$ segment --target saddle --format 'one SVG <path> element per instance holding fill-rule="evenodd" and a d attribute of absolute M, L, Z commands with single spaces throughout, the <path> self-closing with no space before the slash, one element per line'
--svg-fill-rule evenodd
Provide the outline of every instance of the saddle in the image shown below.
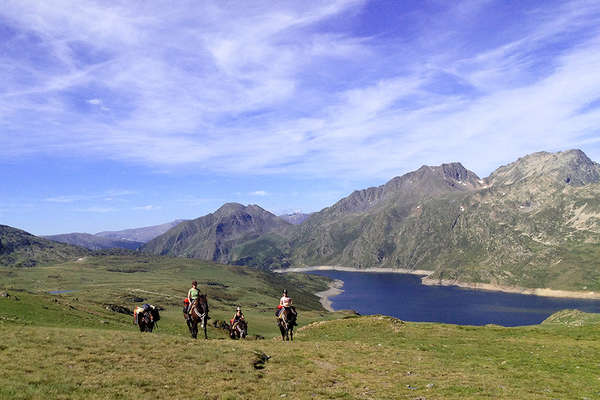
<path fill-rule="evenodd" d="M 195 300 L 191 302 L 186 314 L 188 317 L 189 318 L 194 311 L 198 302 L 198 299 Z M 207 314 L 206 316 L 206 320 L 210 319 L 210 318 Z M 197 316 L 199 316 L 198 314 Z"/>
<path fill-rule="evenodd" d="M 295 323 L 297 315 L 297 314 L 294 307 L 292 306 L 285 307 L 285 305 L 280 313 L 279 312 L 278 318 L 279 320 L 283 320 L 284 310 L 286 310 L 290 312 L 290 317 L 288 322 L 293 322 Z"/>

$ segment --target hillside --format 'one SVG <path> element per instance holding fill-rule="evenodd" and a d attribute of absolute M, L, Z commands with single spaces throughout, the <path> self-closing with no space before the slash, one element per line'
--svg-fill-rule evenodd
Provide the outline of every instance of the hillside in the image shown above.
<path fill-rule="evenodd" d="M 37 265 L 72 260 L 85 255 L 89 253 L 86 249 L 52 241 L 35 236 L 21 230 L 4 225 L 0 225 L 0 266 L 32 267 Z"/>
<path fill-rule="evenodd" d="M 273 337 L 278 332 L 274 324 L 274 312 L 283 288 L 287 288 L 293 296 L 302 315 L 301 326 L 321 318 L 332 318 L 340 314 L 333 313 L 327 317 L 315 293 L 327 288 L 327 280 L 321 277 L 303 274 L 279 274 L 236 266 L 221 265 L 201 260 L 135 255 L 87 256 L 75 261 L 32 268 L 0 268 L 0 293 L 7 292 L 20 299 L 19 303 L 5 303 L 14 305 L 14 309 L 2 307 L 0 313 L 18 320 L 33 318 L 45 304 L 48 308 L 37 317 L 38 322 L 50 326 L 70 326 L 103 327 L 117 329 L 128 329 L 132 323 L 130 317 L 106 309 L 107 305 L 113 305 L 130 310 L 143 303 L 150 303 L 162 307 L 161 332 L 185 334 L 187 329 L 182 319 L 181 308 L 183 299 L 191 285 L 192 280 L 197 280 L 202 291 L 208 295 L 212 320 L 229 320 L 237 305 L 242 306 L 247 317 L 252 320 L 252 332 Z M 223 331 L 211 328 L 209 335 L 223 337 Z M 48 293 L 58 292 L 65 293 L 53 297 L 61 302 L 51 302 Z M 100 324 L 100 319 L 108 322 Z"/>
<path fill-rule="evenodd" d="M 191 340 L 183 336 L 161 332 L 141 335 L 133 327 L 84 329 L 63 327 L 43 328 L 13 321 L 0 320 L 0 333 L 3 339 L 0 349 L 0 362 L 8 366 L 0 376 L 0 397 L 15 399 L 43 398 L 47 399 L 134 398 L 186 398 L 192 386 L 197 396 L 206 399 L 270 399 L 274 398 L 315 399 L 547 399 L 591 399 L 599 397 L 596 354 L 600 351 L 597 325 L 580 327 L 544 326 L 515 328 L 487 327 L 464 327 L 451 325 L 406 323 L 392 318 L 374 316 L 315 323 L 300 330 L 294 343 L 274 341 Z"/>
<path fill-rule="evenodd" d="M 481 399 L 597 398 L 597 355 L 600 351 L 599 316 L 566 310 L 549 317 L 542 325 L 512 328 L 489 325 L 480 327 L 406 322 L 383 316 L 358 317 L 350 313 L 324 311 L 313 293 L 327 287 L 324 279 L 315 275 L 279 274 L 191 259 L 131 255 L 103 257 L 91 256 L 72 262 L 34 268 L 0 268 L 0 363 L 5 367 L 0 375 L 0 398 L 20 399 L 161 398 L 183 398 L 189 395 L 189 388 L 194 386 L 196 395 L 208 399 L 246 399 L 267 398 L 324 399 L 336 398 L 357 399 Z M 208 341 L 190 339 L 181 314 L 181 301 L 192 279 L 197 279 L 201 290 L 209 295 L 211 323 L 230 319 L 237 304 L 242 306 L 249 323 L 250 340 L 230 341 L 223 330 L 209 324 Z M 294 343 L 281 342 L 272 314 L 282 287 L 289 289 L 299 309 L 299 324 Z M 132 316 L 118 312 L 146 302 L 161 307 L 161 319 L 154 334 L 140 334 L 132 323 Z"/>
<path fill-rule="evenodd" d="M 180 219 L 163 224 L 138 228 L 127 229 L 118 231 L 105 231 L 97 233 L 93 236 L 96 236 L 114 240 L 121 240 L 145 243 L 164 233 L 170 229 L 185 221 L 185 220 Z"/>
<path fill-rule="evenodd" d="M 139 242 L 121 239 L 113 239 L 106 237 L 99 236 L 86 233 L 70 233 L 68 234 L 63 234 L 43 236 L 46 239 L 62 243 L 70 244 L 76 246 L 84 247 L 91 250 L 98 250 L 116 248 L 135 250 L 144 244 Z"/>
<path fill-rule="evenodd" d="M 435 167 L 424 166 L 416 171 L 392 179 L 384 185 L 354 192 L 349 196 L 340 200 L 332 206 L 314 214 L 294 232 L 290 239 L 291 249 L 291 264 L 296 265 L 316 265 L 331 264 L 353 266 L 360 268 L 385 265 L 398 266 L 396 252 L 402 221 L 411 214 L 419 202 L 453 193 L 458 194 L 477 190 L 483 186 L 483 182 L 477 175 L 463 167 L 459 162 Z"/>
<path fill-rule="evenodd" d="M 147 254 L 168 255 L 202 259 L 225 263 L 235 262 L 234 254 L 236 245 L 273 233 L 283 232 L 289 229 L 292 225 L 269 212 L 256 205 L 245 206 L 235 203 L 227 203 L 213 213 L 197 219 L 183 222 L 143 246 L 142 251 Z"/>

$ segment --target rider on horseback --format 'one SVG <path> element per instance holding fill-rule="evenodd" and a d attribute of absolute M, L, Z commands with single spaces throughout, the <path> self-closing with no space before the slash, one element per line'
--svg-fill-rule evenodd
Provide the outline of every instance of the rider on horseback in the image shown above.
<path fill-rule="evenodd" d="M 195 279 L 192 283 L 192 288 L 189 289 L 186 300 L 187 299 L 188 300 L 187 304 L 187 310 L 183 313 L 185 314 L 189 314 L 192 305 L 198 298 L 200 294 L 200 292 L 197 287 L 197 282 Z"/>
<path fill-rule="evenodd" d="M 240 306 L 239 305 L 236 309 L 236 312 L 233 317 L 230 321 L 231 327 L 234 328 L 234 327 L 239 321 L 243 320 L 245 321 L 244 315 L 242 311 Z"/>
<path fill-rule="evenodd" d="M 287 289 L 284 289 L 283 292 L 282 296 L 280 299 L 280 303 L 277 308 L 277 310 L 275 314 L 277 318 L 280 318 L 281 311 L 285 308 L 288 308 L 292 313 L 294 317 L 294 325 L 296 324 L 295 319 L 297 315 L 295 308 L 292 304 L 292 300 L 288 295 Z"/>

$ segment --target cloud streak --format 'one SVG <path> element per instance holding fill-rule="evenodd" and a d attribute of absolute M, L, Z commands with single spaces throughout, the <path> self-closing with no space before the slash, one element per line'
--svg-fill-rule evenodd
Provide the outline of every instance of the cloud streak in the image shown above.
<path fill-rule="evenodd" d="M 547 3 L 547 7 L 518 10 L 521 23 L 505 23 L 493 37 L 484 35 L 501 2 L 470 2 L 435 10 L 435 22 L 420 27 L 427 17 L 426 11 L 407 9 L 397 15 L 408 28 L 394 36 L 355 32 L 366 21 L 368 1 L 336 1 L 327 3 L 261 2 L 233 9 L 219 2 L 140 5 L 124 1 L 109 7 L 97 2 L 51 4 L 15 1 L 0 10 L 0 20 L 10 28 L 6 37 L 7 48 L 0 71 L 8 84 L 0 92 L 0 158 L 8 159 L 37 154 L 94 157 L 175 170 L 188 166 L 232 174 L 290 174 L 357 179 L 367 177 L 388 178 L 421 163 L 467 160 L 471 168 L 488 172 L 495 165 L 532 151 L 597 145 L 600 107 L 588 107 L 600 98 L 600 5 L 587 1 Z M 53 203 L 84 200 L 73 195 L 45 199 Z M 351 22 L 335 25 L 342 18 Z"/>
<path fill-rule="evenodd" d="M 253 196 L 259 196 L 263 197 L 268 195 L 268 192 L 267 192 L 263 190 L 258 190 L 250 193 L 249 194 Z"/>
<path fill-rule="evenodd" d="M 89 194 L 67 195 L 62 195 L 50 197 L 44 199 L 45 202 L 56 203 L 72 203 L 102 199 L 106 201 L 111 201 L 115 198 L 123 197 L 135 194 L 135 191 L 125 190 L 109 190 L 102 193 Z"/>

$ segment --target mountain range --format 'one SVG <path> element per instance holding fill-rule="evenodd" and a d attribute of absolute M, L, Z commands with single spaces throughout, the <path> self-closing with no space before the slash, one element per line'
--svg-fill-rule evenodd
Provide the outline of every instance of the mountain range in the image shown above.
<path fill-rule="evenodd" d="M 291 266 L 340 265 L 360 269 L 376 267 L 434 271 L 428 279 L 433 282 L 457 281 L 528 287 L 544 287 L 574 290 L 600 290 L 600 270 L 598 262 L 600 237 L 600 165 L 592 161 L 579 149 L 555 153 L 540 152 L 528 155 L 499 168 L 486 178 L 481 178 L 458 163 L 428 166 L 392 179 L 384 185 L 356 191 L 331 206 L 311 215 L 300 224 L 292 225 L 256 205 L 226 204 L 213 214 L 183 223 L 147 243 L 141 250 L 147 253 L 208 259 L 221 262 L 267 268 L 285 268 Z"/>
<path fill-rule="evenodd" d="M 195 258 L 268 269 L 296 266 L 332 265 L 361 269 L 374 267 L 395 269 L 432 271 L 426 281 L 433 283 L 465 282 L 518 287 L 600 291 L 600 165 L 592 161 L 580 149 L 554 153 L 540 152 L 528 155 L 497 169 L 484 179 L 457 163 L 428 166 L 392 179 L 383 185 L 355 191 L 331 206 L 307 216 L 302 223 L 277 216 L 257 205 L 225 204 L 213 213 L 190 221 L 175 221 L 167 225 L 93 235 L 105 239 L 147 239 L 163 229 L 167 230 L 143 244 L 139 251 L 149 254 Z M 29 266 L 84 255 L 86 249 L 58 244 L 3 225 L 0 231 L 0 264 Z"/>
<path fill-rule="evenodd" d="M 115 248 L 135 250 L 142 246 L 143 244 L 164 233 L 185 220 L 176 220 L 171 222 L 159 225 L 137 228 L 115 231 L 105 231 L 94 234 L 84 233 L 72 233 L 42 236 L 43 238 L 59 242 L 87 248 L 91 250 L 99 250 Z"/>

